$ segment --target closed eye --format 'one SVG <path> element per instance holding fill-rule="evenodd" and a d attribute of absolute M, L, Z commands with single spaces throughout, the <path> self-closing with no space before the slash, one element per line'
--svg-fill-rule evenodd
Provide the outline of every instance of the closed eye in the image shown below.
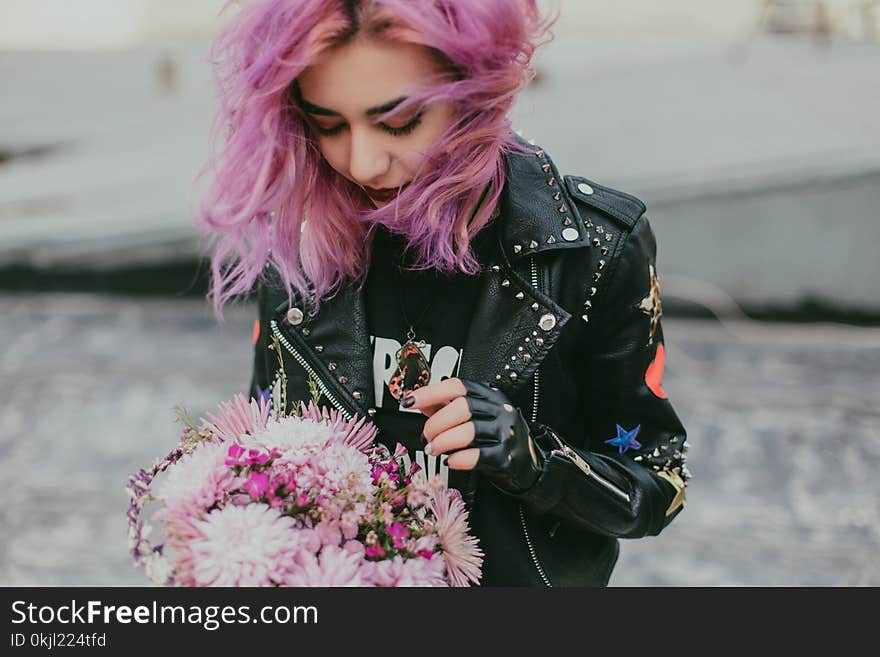
<path fill-rule="evenodd" d="M 385 123 L 380 123 L 374 124 L 380 129 L 394 136 L 400 136 L 409 134 L 422 122 L 422 113 L 418 113 L 414 118 L 404 125 L 399 127 L 389 125 Z M 321 136 L 334 136 L 339 134 L 347 127 L 347 123 L 343 122 L 331 127 L 325 127 L 313 121 L 314 128 Z"/>

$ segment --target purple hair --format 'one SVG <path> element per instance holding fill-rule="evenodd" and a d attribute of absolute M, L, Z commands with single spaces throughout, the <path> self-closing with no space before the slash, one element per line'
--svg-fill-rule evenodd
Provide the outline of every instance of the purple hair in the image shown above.
<path fill-rule="evenodd" d="M 505 183 L 504 154 L 520 149 L 511 135 L 508 113 L 518 93 L 532 78 L 531 58 L 553 21 L 541 19 L 535 0 L 252 0 L 243 7 L 217 36 L 210 50 L 220 103 L 211 133 L 215 151 L 196 177 L 213 174 L 193 221 L 211 244 L 211 281 L 209 293 L 216 315 L 222 320 L 222 306 L 233 297 L 249 294 L 268 263 L 278 271 L 290 300 L 294 287 L 316 313 L 322 299 L 331 297 L 346 280 L 362 284 L 369 266 L 370 247 L 377 224 L 406 236 L 418 267 L 475 274 L 480 268 L 469 247 L 471 237 L 487 224 Z M 451 102 L 454 117 L 451 125 L 423 159 L 421 169 L 393 202 L 375 210 L 361 188 L 333 170 L 324 160 L 314 134 L 296 99 L 296 77 L 324 50 L 347 42 L 359 35 L 429 47 L 443 65 L 443 72 L 378 120 L 441 100 Z"/>

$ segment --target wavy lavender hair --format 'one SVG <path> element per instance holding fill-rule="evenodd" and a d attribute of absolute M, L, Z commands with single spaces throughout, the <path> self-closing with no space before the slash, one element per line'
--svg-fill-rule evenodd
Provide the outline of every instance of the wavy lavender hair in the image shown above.
<path fill-rule="evenodd" d="M 508 114 L 518 93 L 532 78 L 531 57 L 554 21 L 541 19 L 535 0 L 253 0 L 245 4 L 217 36 L 210 50 L 220 105 L 212 129 L 213 154 L 196 177 L 213 174 L 193 221 L 211 245 L 211 283 L 208 295 L 221 322 L 223 305 L 233 297 L 249 294 L 268 263 L 279 273 L 290 300 L 294 287 L 316 313 L 322 299 L 332 297 L 346 279 L 362 284 L 369 266 L 370 247 L 377 224 L 405 235 L 418 267 L 475 274 L 480 268 L 469 247 L 470 240 L 489 220 L 505 182 L 504 154 L 520 149 L 511 135 Z M 315 135 L 297 101 L 295 78 L 326 49 L 346 43 L 359 36 L 427 46 L 442 64 L 443 74 L 411 92 L 406 101 L 378 120 L 441 100 L 452 103 L 454 121 L 423 158 L 422 167 L 395 201 L 375 210 L 361 188 L 333 170 L 322 157 Z"/>

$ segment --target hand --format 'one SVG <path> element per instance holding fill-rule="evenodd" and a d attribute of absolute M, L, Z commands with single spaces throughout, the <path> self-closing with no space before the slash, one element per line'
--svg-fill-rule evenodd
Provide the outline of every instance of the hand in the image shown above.
<path fill-rule="evenodd" d="M 407 394 L 403 402 L 403 407 L 419 409 L 428 417 L 424 427 L 424 436 L 427 442 L 426 453 L 434 455 L 449 453 L 447 464 L 450 469 L 482 471 L 500 487 L 513 492 L 521 492 L 532 486 L 540 475 L 541 471 L 527 423 L 518 409 L 512 406 L 504 393 L 483 383 L 451 378 L 438 383 L 429 385 Z"/>

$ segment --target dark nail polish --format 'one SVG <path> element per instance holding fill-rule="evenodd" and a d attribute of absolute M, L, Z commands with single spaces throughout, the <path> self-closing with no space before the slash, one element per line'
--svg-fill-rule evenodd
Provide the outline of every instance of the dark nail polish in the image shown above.
<path fill-rule="evenodd" d="M 421 432 L 420 437 L 423 443 L 427 443 L 428 442 L 426 437 L 424 433 L 422 433 Z"/>
<path fill-rule="evenodd" d="M 405 397 L 404 398 L 401 403 L 401 406 L 405 408 L 410 408 L 415 402 L 415 397 L 411 395 Z"/>
<path fill-rule="evenodd" d="M 444 457 L 442 461 L 442 465 L 448 467 L 448 457 Z"/>

